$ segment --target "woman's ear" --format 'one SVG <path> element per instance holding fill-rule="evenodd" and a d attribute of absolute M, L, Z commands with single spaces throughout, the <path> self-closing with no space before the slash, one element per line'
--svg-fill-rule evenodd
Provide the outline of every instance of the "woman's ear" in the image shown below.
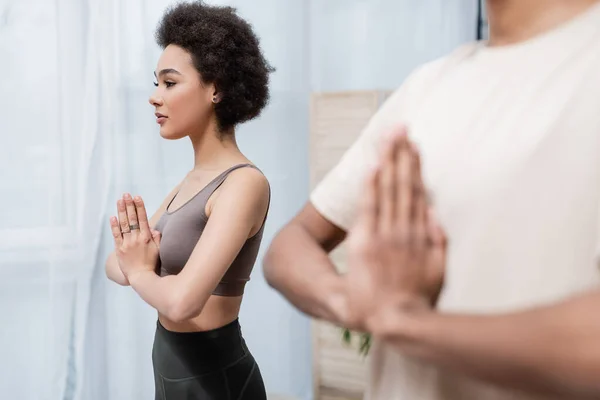
<path fill-rule="evenodd" d="M 215 103 L 215 104 L 220 102 L 222 97 L 220 93 L 215 87 L 213 91 L 212 102 Z"/>

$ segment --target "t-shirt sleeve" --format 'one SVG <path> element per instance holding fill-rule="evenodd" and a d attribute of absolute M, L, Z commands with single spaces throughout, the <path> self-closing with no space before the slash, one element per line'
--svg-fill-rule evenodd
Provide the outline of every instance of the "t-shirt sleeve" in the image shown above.
<path fill-rule="evenodd" d="M 315 188 L 309 197 L 312 204 L 322 216 L 337 226 L 348 232 L 354 220 L 360 192 L 363 186 L 366 174 L 375 164 L 378 157 L 381 137 L 395 124 L 401 123 L 400 109 L 401 109 L 405 90 L 400 86 L 387 100 L 371 119 L 358 138 L 334 168 L 328 172 L 324 178 Z"/>
<path fill-rule="evenodd" d="M 310 201 L 320 214 L 335 225 L 346 231 L 350 229 L 354 221 L 357 208 L 367 172 L 373 168 L 378 160 L 380 149 L 381 139 L 395 127 L 401 124 L 409 124 L 408 116 L 414 112 L 413 108 L 425 97 L 429 90 L 434 88 L 441 71 L 448 65 L 449 57 L 443 57 L 425 64 L 415 70 L 404 82 L 387 100 L 371 119 L 356 141 L 344 155 L 340 161 L 324 178 L 315 188 L 310 196 Z"/>

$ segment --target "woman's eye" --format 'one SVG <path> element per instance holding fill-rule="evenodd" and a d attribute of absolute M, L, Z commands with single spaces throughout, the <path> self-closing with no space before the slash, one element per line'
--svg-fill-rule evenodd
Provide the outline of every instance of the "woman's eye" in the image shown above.
<path fill-rule="evenodd" d="M 167 88 L 175 85 L 175 82 L 172 82 L 168 81 L 166 82 L 165 83 L 165 84 Z M 157 87 L 159 86 L 159 83 L 157 82 L 153 82 L 154 86 Z"/>

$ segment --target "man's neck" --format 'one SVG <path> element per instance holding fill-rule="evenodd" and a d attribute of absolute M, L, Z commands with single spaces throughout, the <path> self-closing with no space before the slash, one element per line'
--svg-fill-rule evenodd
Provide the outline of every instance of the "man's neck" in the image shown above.
<path fill-rule="evenodd" d="M 490 30 L 490 36 L 489 45 L 498 46 L 514 44 L 527 40 L 552 29 L 588 10 L 593 4 L 598 4 L 600 0 L 487 0 L 486 4 Z"/>

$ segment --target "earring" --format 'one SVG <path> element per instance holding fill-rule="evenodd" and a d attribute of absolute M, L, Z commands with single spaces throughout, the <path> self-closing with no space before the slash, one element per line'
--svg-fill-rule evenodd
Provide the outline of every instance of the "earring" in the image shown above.
<path fill-rule="evenodd" d="M 217 96 L 213 96 L 212 101 L 213 103 L 217 103 Z"/>

